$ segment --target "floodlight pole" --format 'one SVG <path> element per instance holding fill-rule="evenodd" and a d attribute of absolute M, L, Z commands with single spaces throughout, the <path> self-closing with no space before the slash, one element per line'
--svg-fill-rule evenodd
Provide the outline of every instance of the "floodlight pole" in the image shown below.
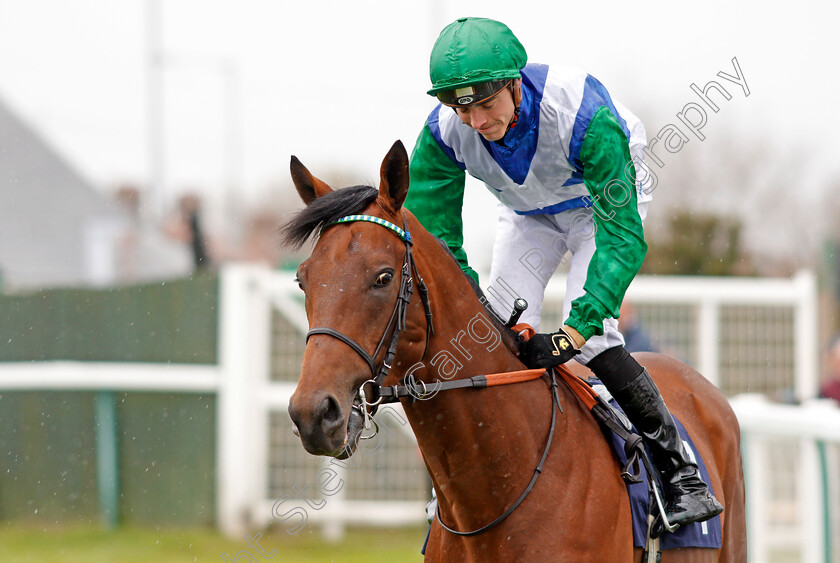
<path fill-rule="evenodd" d="M 146 204 L 142 206 L 148 219 L 160 222 L 163 218 L 165 166 L 165 120 L 163 72 L 162 55 L 163 55 L 161 25 L 162 13 L 160 0 L 146 0 L 146 36 L 147 64 L 146 68 L 147 98 L 147 188 Z"/>

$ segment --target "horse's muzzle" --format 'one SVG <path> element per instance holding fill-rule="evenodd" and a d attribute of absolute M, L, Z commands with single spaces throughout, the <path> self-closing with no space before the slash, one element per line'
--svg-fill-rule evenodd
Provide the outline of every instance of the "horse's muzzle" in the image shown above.
<path fill-rule="evenodd" d="M 322 455 L 345 459 L 354 452 L 364 426 L 364 419 L 358 409 L 350 408 L 348 413 L 341 406 L 338 400 L 331 395 L 325 394 L 307 401 L 295 394 L 290 400 L 288 412 L 306 451 L 314 455 Z"/>

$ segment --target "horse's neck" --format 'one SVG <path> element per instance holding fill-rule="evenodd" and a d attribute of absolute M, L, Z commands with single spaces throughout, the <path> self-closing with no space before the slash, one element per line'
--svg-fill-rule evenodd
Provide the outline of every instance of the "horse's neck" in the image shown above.
<path fill-rule="evenodd" d="M 458 379 L 475 375 L 511 371 L 523 369 L 515 354 L 507 348 L 504 336 L 493 321 L 492 316 L 475 294 L 466 277 L 448 252 L 426 230 L 417 234 L 423 245 L 424 252 L 416 257 L 418 272 L 434 293 L 430 296 L 434 333 L 425 352 L 427 373 L 427 381 L 446 379 Z"/>
<path fill-rule="evenodd" d="M 551 396 L 545 381 L 541 380 L 482 389 L 463 389 L 440 392 L 429 398 L 406 405 L 406 410 L 438 492 L 442 497 L 442 507 L 472 505 L 484 491 L 473 486 L 477 480 L 491 479 L 499 488 L 499 498 L 506 502 L 531 476 L 521 470 L 538 459 L 544 446 L 551 413 Z M 418 256 L 418 266 L 435 293 L 431 296 L 434 330 L 422 367 L 413 375 L 428 383 L 524 369 L 515 355 L 507 349 L 496 326 L 458 269 L 448 268 L 451 258 L 440 248 L 440 255 Z"/>
<path fill-rule="evenodd" d="M 527 382 L 476 389 L 461 389 L 439 392 L 431 398 L 404 405 L 437 493 L 442 516 L 448 524 L 464 531 L 481 527 L 499 516 L 524 490 L 545 448 L 552 411 L 550 388 L 543 378 Z M 480 360 L 475 352 L 472 361 L 464 364 L 457 378 L 517 369 L 499 369 L 503 362 Z M 568 417 L 559 416 L 554 439 L 556 446 L 567 435 Z"/>

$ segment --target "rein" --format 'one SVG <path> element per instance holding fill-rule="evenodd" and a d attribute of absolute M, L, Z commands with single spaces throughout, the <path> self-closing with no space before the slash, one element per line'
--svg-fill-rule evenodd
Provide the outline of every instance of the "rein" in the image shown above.
<path fill-rule="evenodd" d="M 532 369 L 475 376 L 463 379 L 449 381 L 437 382 L 431 385 L 427 385 L 423 382 L 385 387 L 380 387 L 379 394 L 382 399 L 381 403 L 391 403 L 398 402 L 400 398 L 410 397 L 416 399 L 426 399 L 440 391 L 465 388 L 483 388 L 529 381 L 540 377 L 546 373 L 546 369 Z"/>
<path fill-rule="evenodd" d="M 359 388 L 359 403 L 354 403 L 353 407 L 360 411 L 365 420 L 365 429 L 371 424 L 376 425 L 372 418 L 380 404 L 397 402 L 404 397 L 415 399 L 429 398 L 439 391 L 466 388 L 481 388 L 530 381 L 548 374 L 552 400 L 552 416 L 545 447 L 530 482 L 518 498 L 505 512 L 488 524 L 475 530 L 464 532 L 453 529 L 443 522 L 438 507 L 436 513 L 438 521 L 447 532 L 460 536 L 474 536 L 489 530 L 503 521 L 521 504 L 531 491 L 543 469 L 554 436 L 557 412 L 563 413 L 558 396 L 556 373 L 560 374 L 570 387 L 591 408 L 595 400 L 590 393 L 594 393 L 585 383 L 579 381 L 580 385 L 572 384 L 570 380 L 579 380 L 562 366 L 552 370 L 533 369 L 474 376 L 466 379 L 438 382 L 429 387 L 423 382 L 382 387 L 382 383 L 389 373 L 395 356 L 400 332 L 405 332 L 407 308 L 413 292 L 412 272 L 417 276 L 417 285 L 427 320 L 426 340 L 423 357 L 425 359 L 433 327 L 427 287 L 418 272 L 412 253 L 413 242 L 407 228 L 401 228 L 386 220 L 368 215 L 348 215 L 325 226 L 362 221 L 381 225 L 394 233 L 404 242 L 406 251 L 401 272 L 400 286 L 394 310 L 372 356 L 353 339 L 334 329 L 327 327 L 317 327 L 310 329 L 306 336 L 306 342 L 312 336 L 318 334 L 328 335 L 342 341 L 363 358 L 370 368 L 372 377 Z M 381 365 L 377 366 L 376 359 L 384 345 L 390 331 L 391 337 Z M 372 383 L 372 395 L 369 401 L 364 387 Z M 512 328 L 519 331 L 524 325 L 518 325 Z M 527 327 L 530 332 L 526 338 L 533 334 L 533 328 Z M 377 434 L 375 430 L 372 435 L 362 438 L 371 438 Z"/>
<path fill-rule="evenodd" d="M 552 397 L 552 413 L 549 431 L 544 451 L 529 483 L 516 501 L 501 515 L 491 522 L 477 529 L 467 532 L 458 531 L 446 525 L 441 518 L 439 503 L 436 508 L 436 517 L 440 525 L 448 532 L 458 536 L 466 537 L 478 535 L 494 527 L 506 519 L 525 499 L 529 495 L 541 473 L 552 443 L 556 422 L 557 411 L 563 413 L 559 400 L 555 370 L 527 370 L 531 371 L 538 371 L 549 374 Z M 507 381 L 499 384 L 509 383 L 515 381 Z"/>

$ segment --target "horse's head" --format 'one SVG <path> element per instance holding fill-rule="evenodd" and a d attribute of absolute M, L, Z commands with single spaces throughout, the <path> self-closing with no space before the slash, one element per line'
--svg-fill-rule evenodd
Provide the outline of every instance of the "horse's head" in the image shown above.
<path fill-rule="evenodd" d="M 334 190 L 311 174 L 296 157 L 292 157 L 291 174 L 299 194 L 307 206 L 284 227 L 285 241 L 299 245 L 312 235 L 319 237 L 311 255 L 298 269 L 297 275 L 301 289 L 305 292 L 306 310 L 310 327 L 298 385 L 290 400 L 288 411 L 306 450 L 314 454 L 345 458 L 353 453 L 364 426 L 363 407 L 360 403 L 360 387 L 377 375 L 391 345 L 392 336 L 407 314 L 408 333 L 400 337 L 401 354 L 412 347 L 412 341 L 423 340 L 423 315 L 417 303 L 399 305 L 405 292 L 405 269 L 410 260 L 410 244 L 400 232 L 406 224 L 402 208 L 409 186 L 408 157 L 402 143 L 397 141 L 382 162 L 379 188 L 360 186 Z M 365 219 L 335 224 L 338 220 L 354 214 L 363 214 Z"/>

